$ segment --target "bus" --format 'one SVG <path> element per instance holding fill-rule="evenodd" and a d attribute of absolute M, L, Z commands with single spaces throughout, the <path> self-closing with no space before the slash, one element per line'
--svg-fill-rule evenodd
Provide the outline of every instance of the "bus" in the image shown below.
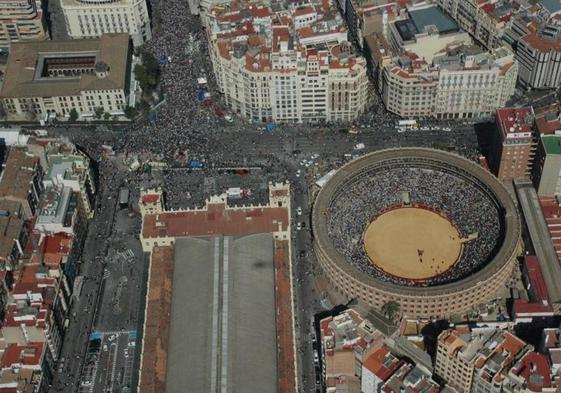
<path fill-rule="evenodd" d="M 121 208 L 125 208 L 129 206 L 129 189 L 124 187 L 122 187 L 119 191 L 119 205 Z"/>
<path fill-rule="evenodd" d="M 409 119 L 407 120 L 401 120 L 398 122 L 398 126 L 403 127 L 417 128 L 418 126 L 417 121 L 413 119 Z"/>

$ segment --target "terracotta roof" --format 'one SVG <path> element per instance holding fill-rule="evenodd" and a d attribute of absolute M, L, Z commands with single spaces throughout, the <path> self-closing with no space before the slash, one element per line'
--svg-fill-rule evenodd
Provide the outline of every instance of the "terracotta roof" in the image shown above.
<path fill-rule="evenodd" d="M 511 371 L 516 375 L 522 377 L 526 382 L 528 390 L 532 392 L 542 392 L 542 389 L 551 387 L 552 383 L 550 374 L 551 370 L 547 359 L 545 355 L 534 352 L 529 352 L 519 361 L 517 365 L 513 367 Z"/>
<path fill-rule="evenodd" d="M 534 49 L 540 52 L 547 52 L 552 51 L 561 52 L 561 37 L 554 40 L 550 39 L 546 39 L 540 36 L 538 33 L 534 32 L 523 37 L 522 40 Z"/>
<path fill-rule="evenodd" d="M 289 220 L 288 212 L 286 208 L 265 207 L 261 208 L 226 208 L 225 203 L 216 203 L 207 205 L 207 210 L 199 211 L 169 212 L 144 216 L 143 233 L 143 238 L 152 238 L 164 236 L 175 237 L 198 236 L 221 234 L 226 235 L 261 233 L 274 232 L 287 229 Z"/>
<path fill-rule="evenodd" d="M 174 247 L 154 247 L 151 255 L 149 288 L 148 289 L 141 362 L 141 371 L 138 391 L 145 393 L 159 393 L 165 391 L 167 353 L 168 349 L 173 274 L 174 258 Z"/>
<path fill-rule="evenodd" d="M 401 363 L 399 360 L 392 355 L 390 349 L 384 345 L 372 354 L 366 361 L 363 366 L 370 371 L 379 378 L 385 381 L 398 369 Z M 386 359 L 389 357 L 395 358 L 388 364 Z"/>

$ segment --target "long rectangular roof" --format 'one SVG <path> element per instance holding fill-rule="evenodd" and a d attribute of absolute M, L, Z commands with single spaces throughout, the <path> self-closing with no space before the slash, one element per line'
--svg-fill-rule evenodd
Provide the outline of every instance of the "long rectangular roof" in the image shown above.
<path fill-rule="evenodd" d="M 106 34 L 97 39 L 86 39 L 62 41 L 34 41 L 20 42 L 12 44 L 9 56 L 3 85 L 0 94 L 0 98 L 39 97 L 50 97 L 78 95 L 83 91 L 125 89 L 129 57 L 129 36 L 125 33 L 115 33 L 113 34 Z M 37 70 L 43 66 L 43 59 L 52 57 L 75 58 L 86 55 L 95 57 L 95 64 L 104 63 L 109 67 L 106 77 L 97 77 L 95 73 L 72 77 L 57 78 L 37 77 Z"/>
<path fill-rule="evenodd" d="M 533 246 L 541 268 L 548 293 L 552 303 L 557 304 L 561 302 L 561 275 L 561 267 L 549 233 L 545 219 L 542 212 L 537 194 L 531 182 L 526 180 L 515 180 L 515 187 L 530 237 Z"/>
<path fill-rule="evenodd" d="M 229 236 L 217 236 L 197 238 L 176 238 L 170 328 L 165 393 L 204 392 L 277 393 L 277 353 L 274 263 L 273 256 L 273 239 L 270 233 L 237 237 Z"/>

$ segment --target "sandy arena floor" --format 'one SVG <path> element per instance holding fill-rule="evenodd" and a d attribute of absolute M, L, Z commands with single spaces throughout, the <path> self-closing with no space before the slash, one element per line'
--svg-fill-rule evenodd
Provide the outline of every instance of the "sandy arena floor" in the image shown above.
<path fill-rule="evenodd" d="M 364 245 L 366 253 L 374 264 L 384 271 L 394 276 L 416 280 L 423 280 L 440 275 L 452 267 L 459 258 L 462 251 L 462 245 L 459 234 L 454 226 L 445 218 L 436 213 L 421 208 L 402 208 L 384 213 L 370 224 L 364 232 Z"/>

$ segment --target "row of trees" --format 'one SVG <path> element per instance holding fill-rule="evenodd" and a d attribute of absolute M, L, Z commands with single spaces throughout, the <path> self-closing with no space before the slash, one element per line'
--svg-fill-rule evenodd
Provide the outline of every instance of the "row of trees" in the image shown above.
<path fill-rule="evenodd" d="M 147 101 L 155 90 L 159 82 L 160 76 L 160 70 L 158 62 L 151 52 L 141 47 L 140 52 L 141 64 L 136 64 L 133 70 L 134 75 L 140 86 L 143 92 L 143 97 L 136 107 L 126 106 L 124 110 L 125 116 L 130 119 L 136 117 L 138 113 L 149 109 L 149 105 Z M 104 112 L 103 108 L 100 107 L 95 109 L 94 119 L 98 119 L 111 120 L 111 114 Z M 70 110 L 69 118 L 69 122 L 76 122 L 80 116 L 74 108 Z"/>

